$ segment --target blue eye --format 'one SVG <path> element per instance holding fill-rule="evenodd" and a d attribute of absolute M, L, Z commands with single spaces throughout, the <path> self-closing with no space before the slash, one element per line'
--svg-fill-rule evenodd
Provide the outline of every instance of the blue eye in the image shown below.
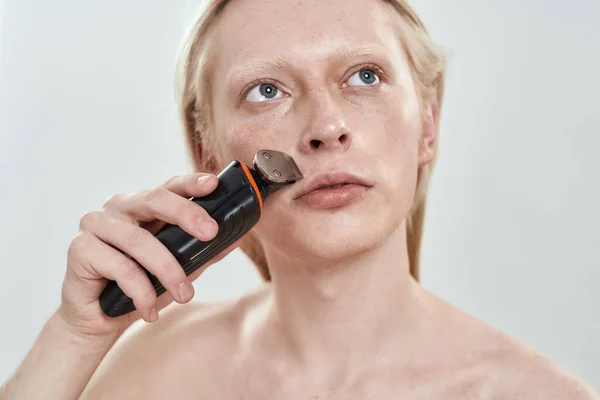
<path fill-rule="evenodd" d="M 376 73 L 372 70 L 368 69 L 364 69 L 354 74 L 349 78 L 348 83 L 353 86 L 367 86 L 375 84 L 379 82 L 379 78 Z"/>
<path fill-rule="evenodd" d="M 246 96 L 246 100 L 250 102 L 259 102 L 276 98 L 280 97 L 281 93 L 275 85 L 269 83 L 265 83 L 256 86 L 250 90 Z"/>

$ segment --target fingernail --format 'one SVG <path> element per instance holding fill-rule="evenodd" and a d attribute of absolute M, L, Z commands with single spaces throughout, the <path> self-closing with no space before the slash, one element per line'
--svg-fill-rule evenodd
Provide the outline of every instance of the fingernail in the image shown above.
<path fill-rule="evenodd" d="M 197 179 L 197 182 L 199 186 L 203 186 L 209 180 L 210 176 L 208 175 L 203 175 Z"/>
<path fill-rule="evenodd" d="M 200 220 L 198 224 L 198 229 L 202 235 L 210 236 L 214 235 L 215 229 L 217 229 L 218 228 L 216 224 L 213 219 L 209 217 L 205 217 Z"/>
<path fill-rule="evenodd" d="M 151 322 L 155 322 L 158 318 L 158 313 L 156 307 L 154 307 L 150 310 L 149 315 L 149 321 Z"/>
<path fill-rule="evenodd" d="M 178 291 L 180 299 L 182 302 L 186 302 L 192 299 L 194 292 L 194 290 L 191 284 L 186 280 L 179 286 Z"/>

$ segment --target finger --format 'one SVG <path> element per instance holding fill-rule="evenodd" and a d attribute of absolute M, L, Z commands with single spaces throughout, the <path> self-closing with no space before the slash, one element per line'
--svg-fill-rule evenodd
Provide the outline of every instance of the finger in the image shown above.
<path fill-rule="evenodd" d="M 129 222 L 108 213 L 101 213 L 100 217 L 88 218 L 84 225 L 85 230 L 94 234 L 101 240 L 119 249 L 132 257 L 147 270 L 157 277 L 164 287 L 178 303 L 185 303 L 191 300 L 194 294 L 194 290 L 181 266 L 174 256 L 159 240 L 146 230 Z"/>
<path fill-rule="evenodd" d="M 104 206 L 109 210 L 127 215 L 134 222 L 151 221 L 158 220 L 181 227 L 186 232 L 202 241 L 212 240 L 218 232 L 218 225 L 201 206 L 163 187 L 159 186 L 148 191 L 137 192 L 130 195 L 113 198 L 111 203 Z"/>
<path fill-rule="evenodd" d="M 217 175 L 205 173 L 194 173 L 181 176 L 174 176 L 155 188 L 164 188 L 180 196 L 188 198 L 205 196 L 215 190 L 219 183 Z M 104 202 L 104 207 L 109 209 L 114 208 L 120 209 L 121 203 L 131 195 L 112 195 Z M 146 193 L 150 191 L 145 191 Z"/>
<path fill-rule="evenodd" d="M 174 176 L 162 184 L 148 190 L 136 192 L 128 195 L 114 195 L 108 198 L 103 207 L 107 209 L 112 209 L 120 211 L 127 205 L 127 200 L 133 197 L 139 197 L 139 195 L 151 197 L 163 189 L 185 198 L 200 197 L 205 196 L 215 190 L 219 182 L 217 176 L 213 174 L 201 173 L 192 174 L 180 176 Z"/>
<path fill-rule="evenodd" d="M 157 319 L 156 312 L 152 310 L 156 308 L 156 292 L 149 279 L 137 263 L 103 242 L 91 233 L 84 233 L 77 236 L 71 243 L 69 259 L 72 263 L 78 264 L 84 267 L 84 271 L 80 271 L 76 268 L 70 267 L 75 274 L 79 274 L 81 279 L 100 279 L 104 278 L 116 281 L 125 294 L 132 299 L 136 308 L 147 322 L 152 322 Z M 99 293 L 94 295 L 95 302 Z"/>
<path fill-rule="evenodd" d="M 235 242 L 205 264 L 190 274 L 188 278 L 190 282 L 194 282 L 208 267 L 220 261 L 224 258 L 230 253 L 238 247 L 241 242 L 241 238 Z"/>
<path fill-rule="evenodd" d="M 183 197 L 194 197 L 203 196 L 213 191 L 218 186 L 218 178 L 215 174 L 199 173 L 190 174 L 181 176 L 174 176 L 164 183 L 161 186 Z"/>
<path fill-rule="evenodd" d="M 212 259 L 207 263 L 196 270 L 189 275 L 188 276 L 189 281 L 193 282 L 210 266 L 221 260 L 226 256 L 232 251 L 236 249 L 239 245 L 240 241 L 239 240 L 227 248 L 221 253 Z M 158 298 L 157 303 L 157 309 L 160 311 L 174 300 L 168 292 Z"/>

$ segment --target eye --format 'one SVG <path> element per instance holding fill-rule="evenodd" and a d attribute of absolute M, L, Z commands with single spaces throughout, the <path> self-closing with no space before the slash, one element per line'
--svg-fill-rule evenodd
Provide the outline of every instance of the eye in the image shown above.
<path fill-rule="evenodd" d="M 349 78 L 348 83 L 352 86 L 366 86 L 375 84 L 379 82 L 379 78 L 376 73 L 372 70 L 368 69 L 363 69 L 354 74 Z"/>
<path fill-rule="evenodd" d="M 268 83 L 264 83 L 254 87 L 247 93 L 246 97 L 246 101 L 253 102 L 260 102 L 280 97 L 281 93 L 275 85 Z"/>

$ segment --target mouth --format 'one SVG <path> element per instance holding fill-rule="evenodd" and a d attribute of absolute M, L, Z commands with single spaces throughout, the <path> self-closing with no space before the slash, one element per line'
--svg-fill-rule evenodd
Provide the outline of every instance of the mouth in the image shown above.
<path fill-rule="evenodd" d="M 346 185 L 346 183 L 342 183 L 340 184 L 325 186 L 315 189 L 317 190 L 330 189 L 334 189 L 339 188 Z"/>
<path fill-rule="evenodd" d="M 294 199 L 300 199 L 316 192 L 321 194 L 328 193 L 341 192 L 342 189 L 347 190 L 358 187 L 369 188 L 374 185 L 367 179 L 357 175 L 344 171 L 334 171 L 336 172 L 331 172 L 314 175 L 307 179 L 305 177 L 305 182 L 300 186 L 295 194 Z"/>

